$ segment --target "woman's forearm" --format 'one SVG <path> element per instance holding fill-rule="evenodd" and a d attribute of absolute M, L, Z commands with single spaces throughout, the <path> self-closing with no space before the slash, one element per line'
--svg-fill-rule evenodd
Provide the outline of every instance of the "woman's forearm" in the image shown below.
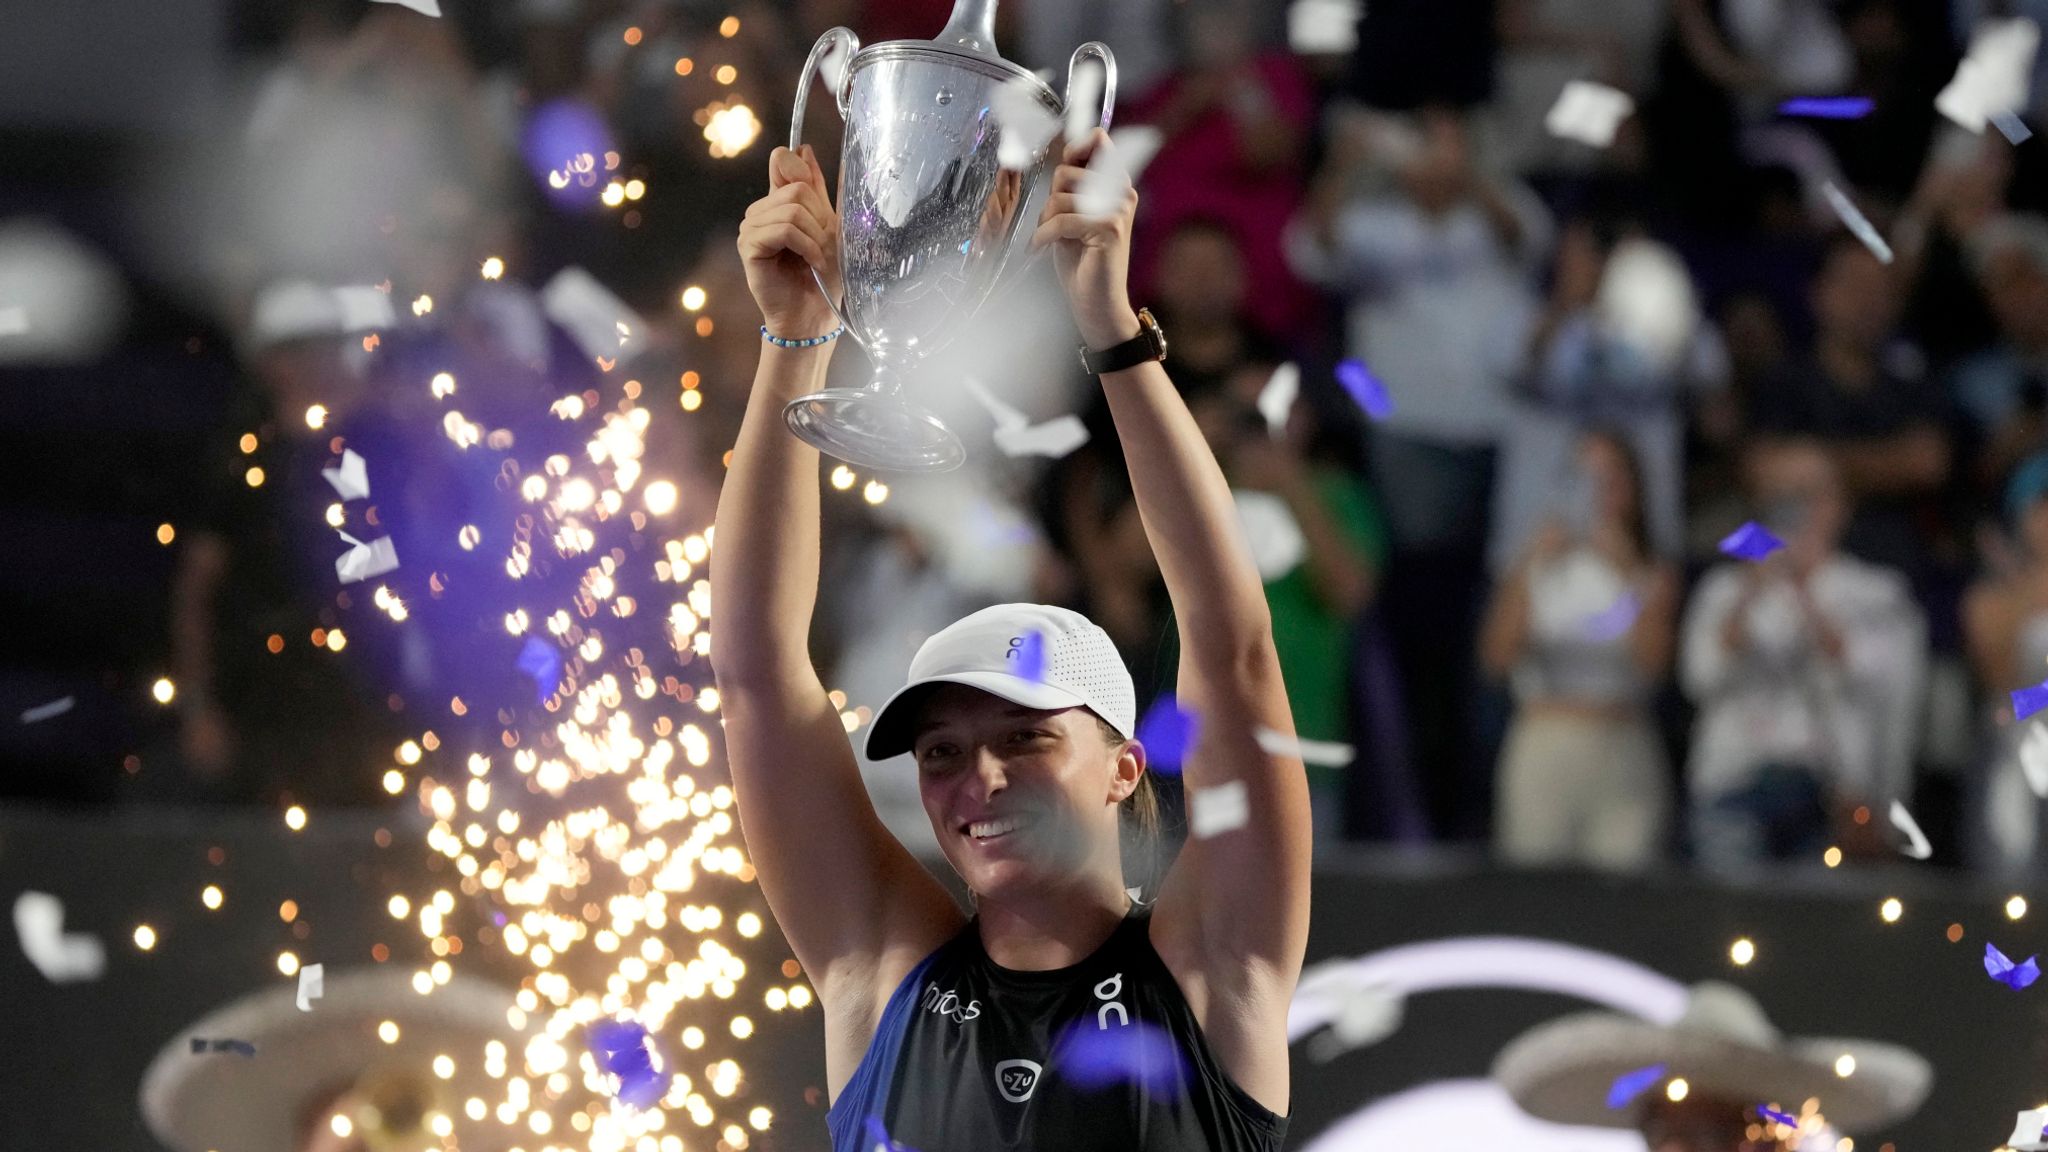
<path fill-rule="evenodd" d="M 715 664 L 722 684 L 775 676 L 784 668 L 809 662 L 807 640 L 819 581 L 820 533 L 819 452 L 790 433 L 781 414 L 787 402 L 822 386 L 833 345 L 790 350 L 764 343 L 748 404 L 720 494 L 710 568 L 715 616 Z"/>
<path fill-rule="evenodd" d="M 1181 648 L 1187 661 L 1210 667 L 1223 666 L 1211 661 L 1233 659 L 1270 637 L 1271 627 L 1263 587 L 1240 530 L 1228 485 L 1207 443 L 1161 363 L 1149 361 L 1134 368 L 1103 375 L 1102 382 L 1122 445 L 1138 509 L 1179 623 Z M 1104 347 L 1135 335 L 1139 326 L 1133 315 L 1100 322 L 1095 332 L 1083 332 L 1092 347 Z"/>
<path fill-rule="evenodd" d="M 1489 677 L 1500 678 L 1507 676 L 1521 656 L 1529 631 L 1530 599 L 1526 569 L 1519 565 L 1504 577 L 1486 616 L 1481 632 L 1480 657 L 1482 671 Z"/>

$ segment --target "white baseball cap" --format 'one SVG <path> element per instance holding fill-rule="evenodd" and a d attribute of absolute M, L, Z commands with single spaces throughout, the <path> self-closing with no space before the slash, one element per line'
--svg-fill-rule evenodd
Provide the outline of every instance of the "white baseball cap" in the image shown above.
<path fill-rule="evenodd" d="M 1131 677 L 1108 634 L 1081 614 L 1055 605 L 1008 603 L 988 607 L 967 615 L 924 641 L 910 663 L 908 683 L 891 695 L 874 716 L 866 741 L 867 758 L 878 761 L 912 751 L 919 704 L 935 685 L 950 683 L 974 687 L 1027 708 L 1051 710 L 1086 706 L 1126 739 L 1135 732 L 1135 692 Z M 1026 638 L 1035 631 L 1041 637 L 1044 675 L 1037 680 L 1018 673 Z"/>

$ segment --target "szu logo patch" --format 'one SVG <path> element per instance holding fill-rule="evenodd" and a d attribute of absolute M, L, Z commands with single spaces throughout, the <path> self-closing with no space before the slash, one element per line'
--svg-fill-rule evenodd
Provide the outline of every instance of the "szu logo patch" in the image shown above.
<path fill-rule="evenodd" d="M 1042 1066 L 1033 1061 L 1024 1059 L 1012 1059 L 999 1062 L 994 1069 L 997 1086 L 1005 1100 L 1020 1103 L 1028 1100 L 1040 1078 L 1042 1071 Z"/>

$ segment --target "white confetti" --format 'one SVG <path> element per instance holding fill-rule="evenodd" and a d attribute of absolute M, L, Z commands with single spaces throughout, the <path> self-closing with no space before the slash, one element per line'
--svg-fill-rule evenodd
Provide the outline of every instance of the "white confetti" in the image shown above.
<path fill-rule="evenodd" d="M 1634 100 L 1627 94 L 1611 87 L 1585 80 L 1573 80 L 1568 82 L 1546 115 L 1545 126 L 1552 135 L 1580 142 L 1596 148 L 1605 148 L 1611 145 L 1619 126 L 1634 110 Z"/>
<path fill-rule="evenodd" d="M 1293 0 L 1287 11 L 1287 35 L 1290 49 L 1298 55 L 1348 55 L 1356 48 L 1358 23 L 1363 13 L 1363 0 Z"/>
<path fill-rule="evenodd" d="M 844 80 L 848 59 L 842 38 L 835 37 L 819 59 L 819 73 L 828 90 L 835 94 L 835 101 Z"/>
<path fill-rule="evenodd" d="M 1306 764 L 1332 767 L 1344 767 L 1355 759 L 1355 747 L 1343 742 L 1311 740 L 1291 737 L 1271 729 L 1261 727 L 1255 730 L 1255 739 L 1262 749 L 1272 755 L 1297 757 Z"/>
<path fill-rule="evenodd" d="M 0 337 L 24 335 L 29 332 L 30 327 L 27 309 L 19 305 L 0 308 Z"/>
<path fill-rule="evenodd" d="M 1262 581 L 1270 582 L 1282 578 L 1300 566 L 1307 557 L 1307 542 L 1299 522 L 1283 497 L 1264 491 L 1233 488 L 1231 492 L 1242 535 Z"/>
<path fill-rule="evenodd" d="M 369 286 L 341 286 L 330 291 L 338 310 L 343 332 L 353 332 L 394 326 L 397 318 L 389 294 Z"/>
<path fill-rule="evenodd" d="M 648 326 L 628 305 L 583 268 L 571 266 L 558 272 L 540 292 L 545 315 L 566 330 L 589 357 L 628 361 L 645 347 Z"/>
<path fill-rule="evenodd" d="M 13 909 L 14 924 L 24 955 L 52 984 L 96 980 L 104 971 L 105 957 L 102 943 L 91 934 L 63 932 L 64 911 L 61 901 L 53 895 L 27 890 L 18 896 Z"/>
<path fill-rule="evenodd" d="M 2018 757 L 2022 770 L 2030 789 L 2039 798 L 2048 800 L 2048 728 L 2040 719 L 2031 723 L 2019 746 Z"/>
<path fill-rule="evenodd" d="M 367 544 L 344 533 L 338 533 L 342 539 L 352 545 L 351 549 L 336 559 L 337 576 L 342 584 L 356 582 L 389 572 L 399 567 L 392 538 L 387 535 Z"/>
<path fill-rule="evenodd" d="M 1917 860 L 1928 860 L 1932 854 L 1932 847 L 1912 815 L 1900 801 L 1893 800 L 1889 812 L 1891 823 L 1908 837 L 1910 842 L 1907 848 L 1901 850 L 1908 856 Z"/>
<path fill-rule="evenodd" d="M 992 438 L 999 449 L 1009 457 L 1038 456 L 1053 459 L 1063 458 L 1086 444 L 1090 438 L 1087 428 L 1079 417 L 1070 414 L 1057 417 L 1041 424 L 1018 427 L 997 427 Z"/>
<path fill-rule="evenodd" d="M 260 344 L 315 337 L 325 337 L 394 327 L 398 318 L 388 295 L 370 286 L 328 287 L 308 281 L 285 281 L 266 286 L 257 296 L 251 310 L 249 337 Z"/>
<path fill-rule="evenodd" d="M 1164 135 L 1158 128 L 1148 125 L 1131 125 L 1110 130 L 1110 141 L 1118 151 L 1121 163 L 1133 182 L 1138 181 L 1164 144 Z"/>
<path fill-rule="evenodd" d="M 1831 180 L 1823 184 L 1822 191 L 1831 206 L 1851 233 L 1885 264 L 1891 264 L 1894 258 L 1893 251 L 1877 230 L 1853 203 Z"/>
<path fill-rule="evenodd" d="M 997 447 L 1010 457 L 1041 456 L 1053 459 L 1063 458 L 1088 442 L 1089 434 L 1083 422 L 1074 415 L 1060 416 L 1041 424 L 1032 425 L 1024 413 L 999 399 L 977 380 L 970 378 L 967 382 L 968 389 L 989 412 L 996 426 L 992 434 Z"/>
<path fill-rule="evenodd" d="M 1134 183 L 1133 177 L 1123 163 L 1119 150 L 1113 147 L 1099 149 L 1091 155 L 1083 175 L 1074 190 L 1076 212 L 1090 220 L 1104 220 L 1115 216 L 1122 207 L 1126 193 Z"/>
<path fill-rule="evenodd" d="M 1216 787 L 1192 790 L 1189 797 L 1190 819 L 1190 834 L 1197 839 L 1206 839 L 1244 826 L 1249 816 L 1248 795 L 1243 781 L 1237 780 Z"/>
<path fill-rule="evenodd" d="M 1349 982 L 1337 992 L 1339 1003 L 1326 1032 L 1311 1040 L 1308 1053 L 1315 1062 L 1325 1063 L 1347 1052 L 1376 1044 L 1397 1032 L 1404 1018 L 1405 999 L 1397 988 L 1385 983 Z"/>
<path fill-rule="evenodd" d="M 26 709 L 20 715 L 20 724 L 27 725 L 37 723 L 57 717 L 71 711 L 75 705 L 75 697 L 69 695 Z"/>
<path fill-rule="evenodd" d="M 2001 110 L 1991 114 L 1989 120 L 2010 143 L 2016 146 L 2031 138 L 2034 132 L 2011 110 Z"/>
<path fill-rule="evenodd" d="M 1936 97 L 1935 109 L 1959 125 L 1980 135 L 1995 114 L 2029 106 L 2031 73 L 2039 41 L 2039 28 L 2029 19 L 1985 20 L 1978 25 L 1965 58 L 1959 62 L 1953 78 Z"/>
<path fill-rule="evenodd" d="M 1101 122 L 1101 99 L 1104 88 L 1104 74 L 1099 61 L 1087 60 L 1074 69 L 1070 80 L 1065 113 L 1064 136 L 1069 146 L 1083 141 Z"/>
<path fill-rule="evenodd" d="M 1256 408 L 1264 419 L 1271 435 L 1276 439 L 1282 436 L 1289 417 L 1299 395 L 1300 371 L 1297 364 L 1290 362 L 1281 365 L 1273 372 L 1257 397 Z"/>
<path fill-rule="evenodd" d="M 989 412 L 998 428 L 1020 428 L 1029 424 L 1029 419 L 1023 412 L 1009 405 L 994 395 L 979 380 L 969 377 L 966 382 L 968 390 Z"/>
<path fill-rule="evenodd" d="M 322 475 L 344 501 L 369 498 L 370 492 L 365 459 L 352 449 L 344 449 L 340 466 L 323 468 Z"/>
<path fill-rule="evenodd" d="M 298 1010 L 309 1013 L 312 1009 L 311 1000 L 324 998 L 324 964 L 306 964 L 299 969 L 296 1002 Z"/>
<path fill-rule="evenodd" d="M 439 18 L 441 13 L 437 0 L 378 0 L 378 2 L 391 3 L 407 8 L 429 17 Z"/>
<path fill-rule="evenodd" d="M 2005 1144 L 2015 1152 L 2043 1152 L 2048 1149 L 2048 1134 L 2044 1134 L 2044 1128 L 2048 1128 L 2048 1107 L 2018 1112 L 2015 1129 Z"/>
<path fill-rule="evenodd" d="M 999 87 L 991 100 L 990 114 L 998 130 L 998 162 L 1003 169 L 1025 172 L 1035 166 L 1043 156 L 1046 146 L 1059 129 L 1059 117 L 1040 99 L 1038 86 L 1019 80 L 1012 80 Z"/>

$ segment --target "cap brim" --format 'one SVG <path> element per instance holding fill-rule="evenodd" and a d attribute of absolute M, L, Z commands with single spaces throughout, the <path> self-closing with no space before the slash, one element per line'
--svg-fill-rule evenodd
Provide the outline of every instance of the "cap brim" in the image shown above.
<path fill-rule="evenodd" d="M 1865 1040 L 1795 1040 L 1779 1048 L 1767 1048 L 1656 1025 L 1613 1013 L 1586 1013 L 1565 1017 L 1527 1033 L 1501 1052 L 1493 1074 L 1526 1113 L 1557 1124 L 1631 1129 L 1638 1121 L 1642 1103 L 1618 1109 L 1606 1108 L 1606 1096 L 1617 1078 L 1650 1065 L 1666 1064 L 1670 1076 L 1686 1078 L 1696 1093 L 1755 1103 L 1779 1102 L 1795 1113 L 1807 1098 L 1818 1098 L 1822 1112 L 1837 1130 L 1860 1134 L 1881 1128 L 1915 1111 L 1931 1086 L 1931 1071 L 1925 1061 L 1903 1048 Z M 1850 1078 L 1837 1077 L 1832 1064 L 1843 1053 L 1854 1055 L 1858 1065 Z"/>
<path fill-rule="evenodd" d="M 998 671 L 977 670 L 931 676 L 910 682 L 891 695 L 876 712 L 865 740 L 865 754 L 870 761 L 886 760 L 914 749 L 915 727 L 922 702 L 938 685 L 955 684 L 976 688 L 1026 708 L 1053 710 L 1086 706 L 1086 701 L 1076 694 L 1050 684 Z"/>
<path fill-rule="evenodd" d="M 182 1152 L 276 1152 L 293 1146 L 301 1111 L 314 1093 L 342 1088 L 375 1066 L 400 1067 L 427 1075 L 433 1056 L 447 1054 L 458 1068 L 452 1081 L 433 1081 L 447 1093 L 463 1148 L 508 1149 L 514 1142 L 503 1127 L 472 1125 L 461 1119 L 460 1101 L 468 1095 L 488 1096 L 496 1085 L 481 1068 L 485 1043 L 498 1038 L 518 1050 L 519 1034 L 506 1020 L 516 1001 L 510 991 L 477 979 L 458 977 L 423 998 L 414 991 L 406 972 L 371 969 L 330 974 L 310 1013 L 297 1011 L 295 986 L 282 984 L 236 1001 L 185 1028 L 160 1051 L 143 1078 L 140 1095 L 144 1116 L 159 1141 Z M 255 1046 L 258 1055 L 190 1051 L 190 1038 L 246 1040 Z M 386 1045 L 376 1032 L 387 1018 L 400 1026 L 399 1041 Z"/>

